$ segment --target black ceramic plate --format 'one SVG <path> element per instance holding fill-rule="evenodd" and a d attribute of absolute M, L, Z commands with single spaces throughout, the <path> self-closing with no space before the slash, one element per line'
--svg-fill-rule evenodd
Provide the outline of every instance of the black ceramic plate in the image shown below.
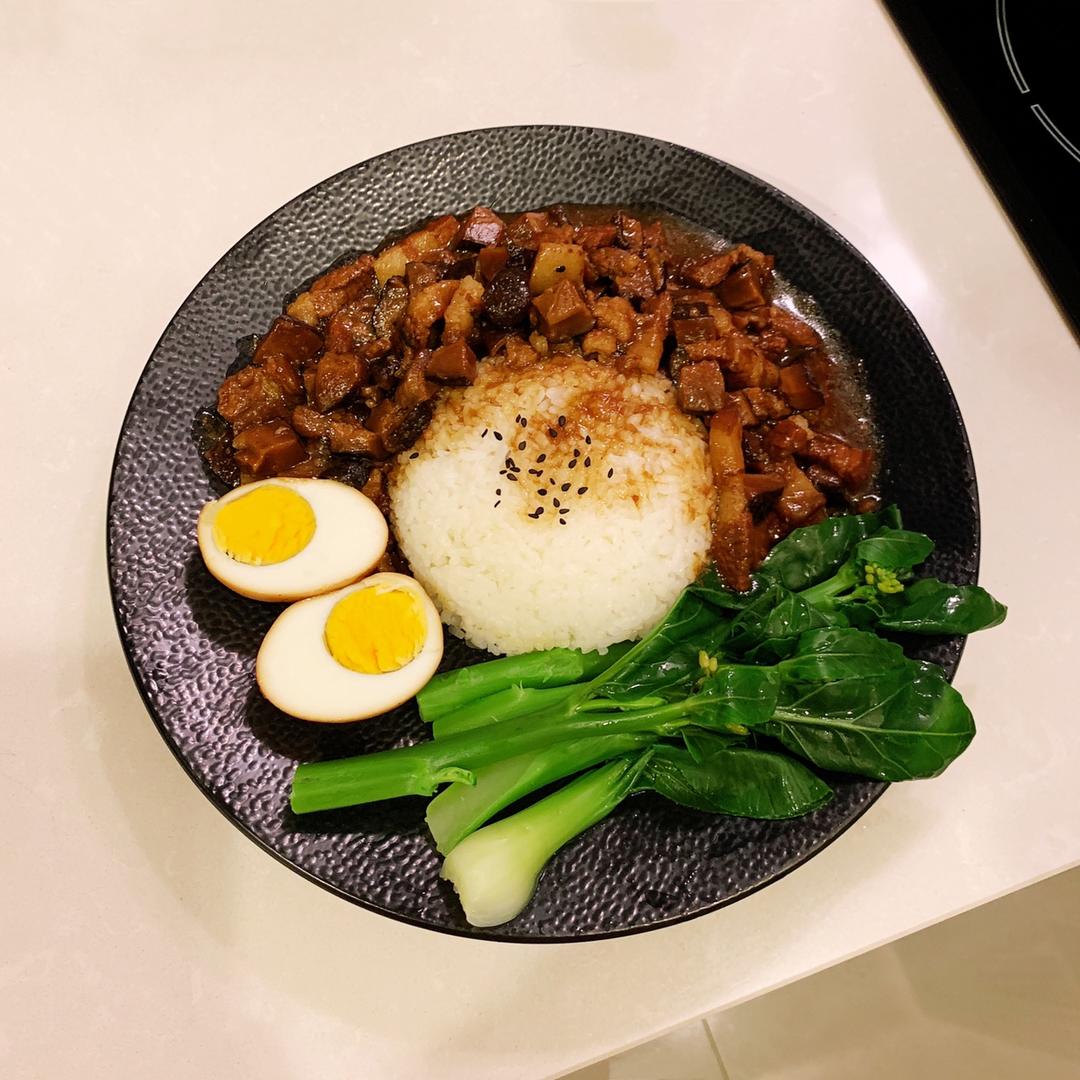
<path fill-rule="evenodd" d="M 205 571 L 195 544 L 194 525 L 199 508 L 215 494 L 191 443 L 191 421 L 197 408 L 212 401 L 240 337 L 265 331 L 287 293 L 346 252 L 373 247 L 385 236 L 435 214 L 461 211 L 481 202 L 509 211 L 562 202 L 657 206 L 775 255 L 780 272 L 819 301 L 825 317 L 864 359 L 883 447 L 883 493 L 900 504 L 909 524 L 938 540 L 932 570 L 951 581 L 973 582 L 977 564 L 978 516 L 973 468 L 960 416 L 940 365 L 911 315 L 872 267 L 836 233 L 802 206 L 757 179 L 700 153 L 645 137 L 596 129 L 542 126 L 469 131 L 405 147 L 349 169 L 305 192 L 254 228 L 200 282 L 169 324 L 141 376 L 123 426 L 113 472 L 108 521 L 109 566 L 117 621 L 128 660 L 151 715 L 174 754 L 206 796 L 257 843 L 305 876 L 364 907 L 423 927 L 499 940 L 570 941 L 641 931 L 700 915 L 777 879 L 818 851 L 857 819 L 884 789 L 874 782 L 841 781 L 832 804 L 797 821 L 766 823 L 704 815 L 640 795 L 562 851 L 544 873 L 534 900 L 516 921 L 488 932 L 466 925 L 424 828 L 422 800 L 408 799 L 298 818 L 286 806 L 289 781 L 295 762 L 367 752 L 416 740 L 424 730 L 411 707 L 359 724 L 325 728 L 292 720 L 267 705 L 253 685 L 254 656 L 278 608 L 240 598 L 217 584 Z M 920 653 L 955 670 L 961 643 L 948 640 Z M 448 649 L 448 664 L 463 663 L 470 652 L 455 641 Z"/>

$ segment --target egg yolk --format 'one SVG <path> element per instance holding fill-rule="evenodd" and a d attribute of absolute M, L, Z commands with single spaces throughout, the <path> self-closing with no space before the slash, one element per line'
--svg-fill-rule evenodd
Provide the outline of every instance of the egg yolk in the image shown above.
<path fill-rule="evenodd" d="M 344 667 L 362 674 L 380 674 L 397 670 L 412 661 L 420 653 L 426 638 L 426 619 L 418 600 L 406 590 L 369 587 L 354 591 L 335 604 L 325 624 L 325 640 L 332 657 Z"/>
<path fill-rule="evenodd" d="M 235 561 L 256 566 L 279 563 L 293 557 L 305 548 L 313 537 L 316 526 L 315 514 L 309 502 L 295 492 L 281 485 L 266 485 L 232 500 L 220 507 L 213 520 L 213 533 L 215 544 Z"/>

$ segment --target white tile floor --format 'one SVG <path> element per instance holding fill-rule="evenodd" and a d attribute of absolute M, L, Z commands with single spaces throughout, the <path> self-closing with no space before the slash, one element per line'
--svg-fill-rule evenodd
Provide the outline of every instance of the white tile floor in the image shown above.
<path fill-rule="evenodd" d="M 1080 1075 L 1080 872 L 1079 868 L 735 1008 L 683 1027 L 674 1033 L 573 1074 L 565 1080 L 867 1080 L 1029 1080 L 1076 1080 Z"/>

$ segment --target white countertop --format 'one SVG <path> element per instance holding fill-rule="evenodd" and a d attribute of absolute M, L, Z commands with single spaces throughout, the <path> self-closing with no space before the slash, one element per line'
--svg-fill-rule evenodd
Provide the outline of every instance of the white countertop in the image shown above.
<path fill-rule="evenodd" d="M 246 1076 L 263 1079 L 546 1078 L 880 944 L 1080 862 L 1080 730 L 1073 709 L 1080 516 L 1069 473 L 1080 458 L 1080 353 L 1005 219 L 883 12 L 864 0 L 785 2 L 445 4 L 65 3 L 7 5 L 0 45 L 0 377 L 3 383 L 3 516 L 0 792 L 4 836 L 0 890 L 0 1073 L 13 1079 Z M 913 310 L 946 367 L 969 427 L 983 499 L 983 582 L 1012 606 L 1007 624 L 970 641 L 957 679 L 981 726 L 971 750 L 938 781 L 894 787 L 846 834 L 803 868 L 743 902 L 671 929 L 597 943 L 551 946 L 480 943 L 411 928 L 354 907 L 309 884 L 255 847 L 217 813 L 182 772 L 149 721 L 126 669 L 111 617 L 103 552 L 105 498 L 113 446 L 130 392 L 162 328 L 204 271 L 247 229 L 300 190 L 373 153 L 451 130 L 518 122 L 583 123 L 639 131 L 707 151 L 775 183 L 828 220 L 870 258 Z"/>

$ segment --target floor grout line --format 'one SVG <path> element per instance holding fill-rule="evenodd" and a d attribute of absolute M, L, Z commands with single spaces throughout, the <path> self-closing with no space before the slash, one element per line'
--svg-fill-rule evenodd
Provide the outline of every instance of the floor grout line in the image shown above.
<path fill-rule="evenodd" d="M 720 1071 L 720 1080 L 731 1080 L 725 1064 L 721 1055 L 718 1045 L 710 1027 L 706 1019 L 700 1021 L 704 1028 L 706 1036 Z"/>

